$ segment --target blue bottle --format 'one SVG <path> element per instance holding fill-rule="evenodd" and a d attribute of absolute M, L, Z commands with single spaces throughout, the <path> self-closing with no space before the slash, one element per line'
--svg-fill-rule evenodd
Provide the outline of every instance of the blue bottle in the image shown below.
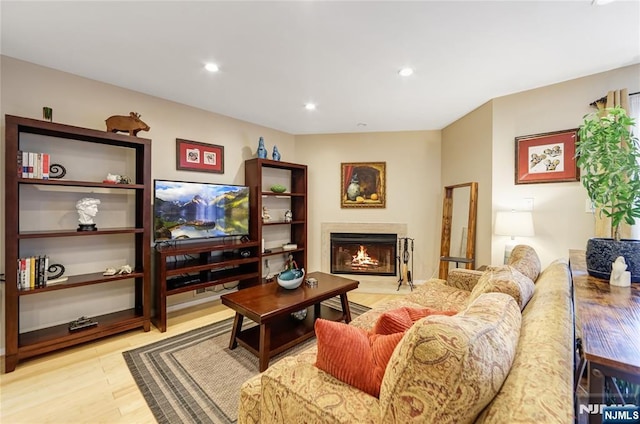
<path fill-rule="evenodd" d="M 276 161 L 280 161 L 281 157 L 281 155 L 277 147 L 277 146 L 274 145 L 273 151 L 272 154 L 272 159 Z"/>
<path fill-rule="evenodd" d="M 258 158 L 262 158 L 263 159 L 267 158 L 267 150 L 264 145 L 264 141 L 263 137 L 260 137 L 259 140 L 259 145 L 257 151 Z"/>

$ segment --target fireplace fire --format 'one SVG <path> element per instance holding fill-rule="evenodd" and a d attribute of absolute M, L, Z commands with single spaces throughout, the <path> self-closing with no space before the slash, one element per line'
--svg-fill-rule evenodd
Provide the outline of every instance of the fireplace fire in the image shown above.
<path fill-rule="evenodd" d="M 397 272 L 396 268 L 397 248 L 397 234 L 340 233 L 330 233 L 331 249 L 331 273 L 340 274 L 379 275 L 395 276 Z"/>

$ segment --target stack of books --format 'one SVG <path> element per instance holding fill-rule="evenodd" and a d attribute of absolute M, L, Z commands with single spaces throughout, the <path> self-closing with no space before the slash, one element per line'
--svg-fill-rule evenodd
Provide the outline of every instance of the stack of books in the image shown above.
<path fill-rule="evenodd" d="M 17 279 L 18 289 L 23 290 L 45 287 L 47 283 L 47 271 L 49 264 L 49 260 L 48 256 L 32 256 L 18 259 L 18 277 Z"/>
<path fill-rule="evenodd" d="M 50 155 L 47 153 L 38 153 L 34 152 L 18 151 L 17 158 L 17 169 L 18 177 L 22 178 L 45 179 L 49 179 L 50 161 Z"/>

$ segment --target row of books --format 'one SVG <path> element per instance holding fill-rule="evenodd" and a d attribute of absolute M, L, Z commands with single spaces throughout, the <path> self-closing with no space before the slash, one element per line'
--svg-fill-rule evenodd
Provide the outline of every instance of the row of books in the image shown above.
<path fill-rule="evenodd" d="M 38 153 L 34 152 L 18 151 L 17 158 L 17 167 L 18 177 L 24 178 L 43 179 L 49 179 L 50 165 L 50 155 L 47 153 Z"/>
<path fill-rule="evenodd" d="M 23 290 L 27 290 L 37 288 L 46 287 L 48 280 L 47 271 L 49 267 L 49 256 L 33 256 L 18 259 L 18 270 L 17 281 L 18 289 Z"/>

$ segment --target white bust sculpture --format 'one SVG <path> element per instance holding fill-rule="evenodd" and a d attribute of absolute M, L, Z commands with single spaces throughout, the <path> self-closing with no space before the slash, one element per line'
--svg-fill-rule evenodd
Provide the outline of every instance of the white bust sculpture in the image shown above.
<path fill-rule="evenodd" d="M 623 256 L 619 256 L 612 264 L 612 271 L 610 277 L 610 285 L 614 286 L 625 287 L 629 287 L 631 279 L 631 274 L 628 270 L 626 272 L 627 266 L 626 262 Z"/>
<path fill-rule="evenodd" d="M 79 216 L 79 220 L 80 224 L 85 225 L 89 225 L 94 224 L 93 217 L 95 217 L 98 211 L 98 205 L 102 202 L 98 199 L 94 198 L 81 198 L 76 204 L 76 208 Z"/>

